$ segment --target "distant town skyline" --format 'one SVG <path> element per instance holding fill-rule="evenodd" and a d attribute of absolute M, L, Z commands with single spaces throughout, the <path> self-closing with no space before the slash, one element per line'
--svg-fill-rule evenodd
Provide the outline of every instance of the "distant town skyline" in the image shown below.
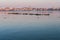
<path fill-rule="evenodd" d="M 42 8 L 49 8 L 54 7 L 52 8 L 56 7 L 54 8 L 60 8 L 60 0 L 0 0 L 0 7 L 29 7 Z"/>

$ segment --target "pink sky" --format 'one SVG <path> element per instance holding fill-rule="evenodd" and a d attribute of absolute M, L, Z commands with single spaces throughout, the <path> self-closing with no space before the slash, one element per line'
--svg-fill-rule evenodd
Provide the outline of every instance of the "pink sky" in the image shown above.
<path fill-rule="evenodd" d="M 28 6 L 33 7 L 60 7 L 59 4 L 60 6 L 60 0 L 0 0 L 0 7 L 30 7 Z"/>

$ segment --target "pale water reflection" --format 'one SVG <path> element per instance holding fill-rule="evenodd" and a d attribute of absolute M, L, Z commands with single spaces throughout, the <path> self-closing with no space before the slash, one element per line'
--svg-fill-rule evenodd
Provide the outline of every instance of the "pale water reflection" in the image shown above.
<path fill-rule="evenodd" d="M 7 12 L 2 12 L 4 13 L 0 12 L 0 40 L 60 40 L 60 17 L 59 19 L 60 15 L 60 12 L 54 12 L 50 13 L 50 16 L 39 16 L 31 15 L 33 16 L 29 15 L 14 15 L 4 14 Z"/>

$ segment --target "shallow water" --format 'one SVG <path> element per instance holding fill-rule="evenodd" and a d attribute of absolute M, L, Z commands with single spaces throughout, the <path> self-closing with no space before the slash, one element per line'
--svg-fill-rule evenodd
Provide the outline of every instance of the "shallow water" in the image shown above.
<path fill-rule="evenodd" d="M 60 12 L 52 12 L 51 11 L 50 16 L 39 16 L 31 15 L 33 16 L 29 15 L 10 15 L 5 13 L 7 12 L 0 12 L 0 40 L 60 40 Z M 45 13 L 46 13 L 46 12 L 45 11 Z"/>

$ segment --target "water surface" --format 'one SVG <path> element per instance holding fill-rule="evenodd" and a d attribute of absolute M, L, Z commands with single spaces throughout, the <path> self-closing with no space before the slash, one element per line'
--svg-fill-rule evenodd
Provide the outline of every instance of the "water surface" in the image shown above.
<path fill-rule="evenodd" d="M 41 16 L 31 15 L 33 16 L 29 15 L 14 15 L 10 14 L 12 15 L 7 14 L 5 14 L 9 12 L 0 12 L 0 40 L 60 40 L 60 12 L 50 12 L 50 16 Z M 38 13 L 40 13 L 39 11 Z M 46 11 L 45 13 L 47 13 Z M 44 13 L 44 12 L 43 11 L 43 13 Z M 49 12 L 48 11 L 48 13 L 49 13 Z"/>

